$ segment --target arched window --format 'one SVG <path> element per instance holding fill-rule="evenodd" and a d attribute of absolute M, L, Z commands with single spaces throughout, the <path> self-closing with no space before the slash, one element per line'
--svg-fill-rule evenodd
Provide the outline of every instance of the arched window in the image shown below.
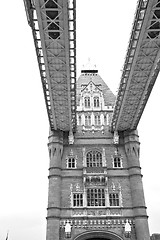
<path fill-rule="evenodd" d="M 86 126 L 90 126 L 91 124 L 91 116 L 90 115 L 86 115 L 85 118 L 85 124 Z"/>
<path fill-rule="evenodd" d="M 90 97 L 85 97 L 84 99 L 84 103 L 85 107 L 89 108 L 90 106 Z"/>
<path fill-rule="evenodd" d="M 94 118 L 95 125 L 101 125 L 101 122 L 100 115 L 95 115 Z"/>
<path fill-rule="evenodd" d="M 99 97 L 94 97 L 94 107 L 99 107 L 100 106 Z"/>
<path fill-rule="evenodd" d="M 86 157 L 86 161 L 87 167 L 102 167 L 102 154 L 100 152 L 96 151 L 91 151 L 87 153 Z"/>
<path fill-rule="evenodd" d="M 81 115 L 78 116 L 79 125 L 83 124 L 82 123 Z"/>

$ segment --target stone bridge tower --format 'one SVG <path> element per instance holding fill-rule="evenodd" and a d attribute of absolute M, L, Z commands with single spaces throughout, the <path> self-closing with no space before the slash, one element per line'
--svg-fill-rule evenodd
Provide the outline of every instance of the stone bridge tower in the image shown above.
<path fill-rule="evenodd" d="M 110 132 L 110 126 L 115 100 L 115 96 L 104 82 L 98 73 L 97 69 L 88 67 L 82 70 L 79 78 L 77 82 L 77 127 L 74 136 L 66 134 L 60 131 L 50 132 L 48 148 L 50 156 L 48 212 L 47 219 L 47 240 L 62 240 L 66 239 L 77 240 L 96 240 L 100 239 L 113 240 L 131 239 L 134 240 L 150 240 L 149 233 L 147 216 L 143 190 L 141 170 L 139 160 L 139 141 L 137 131 L 114 133 Z"/>

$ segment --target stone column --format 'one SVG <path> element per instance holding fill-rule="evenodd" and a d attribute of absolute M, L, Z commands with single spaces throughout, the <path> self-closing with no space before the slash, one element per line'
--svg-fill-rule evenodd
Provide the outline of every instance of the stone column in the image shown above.
<path fill-rule="evenodd" d="M 132 199 L 133 211 L 135 222 L 136 239 L 139 240 L 145 239 L 146 240 L 150 240 L 150 237 L 148 223 L 148 216 L 147 216 L 143 189 L 142 178 L 141 170 L 139 160 L 139 145 L 140 145 L 137 131 L 128 131 L 124 132 L 124 137 L 125 149 L 127 157 L 128 163 L 128 169 L 130 180 L 131 195 Z"/>
<path fill-rule="evenodd" d="M 59 226 L 60 220 L 61 200 L 61 164 L 63 149 L 63 132 L 59 131 L 52 131 L 50 133 L 48 146 L 50 155 L 49 178 L 48 206 L 47 211 L 48 209 L 47 216 L 47 240 L 59 240 Z"/>

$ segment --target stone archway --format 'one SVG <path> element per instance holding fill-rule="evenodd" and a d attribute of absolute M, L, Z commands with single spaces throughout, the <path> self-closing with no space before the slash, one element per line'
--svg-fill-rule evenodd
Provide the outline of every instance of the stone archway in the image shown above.
<path fill-rule="evenodd" d="M 102 231 L 87 231 L 87 232 L 80 234 L 73 239 L 76 240 L 123 240 L 123 238 L 116 234 L 112 232 L 106 231 L 108 232 Z"/>

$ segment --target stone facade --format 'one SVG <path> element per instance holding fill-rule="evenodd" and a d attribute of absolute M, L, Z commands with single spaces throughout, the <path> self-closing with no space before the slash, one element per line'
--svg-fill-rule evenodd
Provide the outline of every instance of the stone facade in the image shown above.
<path fill-rule="evenodd" d="M 114 107 L 115 97 L 108 87 L 100 77 L 97 70 L 86 69 L 82 71 L 77 83 L 77 126 L 73 143 L 68 141 L 69 134 L 59 131 L 50 132 L 49 141 L 48 145 L 50 158 L 49 177 L 48 212 L 47 219 L 47 240 L 62 240 L 67 238 L 77 240 L 98 238 L 105 239 L 117 239 L 150 240 L 149 236 L 148 223 L 144 198 L 141 170 L 139 162 L 139 143 L 137 131 L 128 131 L 116 133 L 112 133 L 110 129 L 110 123 Z"/>

